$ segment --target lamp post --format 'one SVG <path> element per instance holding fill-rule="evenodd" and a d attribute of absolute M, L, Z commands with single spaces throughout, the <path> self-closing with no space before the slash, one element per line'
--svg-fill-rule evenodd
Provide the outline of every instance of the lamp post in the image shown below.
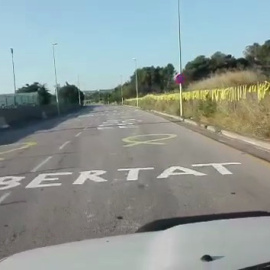
<path fill-rule="evenodd" d="M 81 103 L 81 99 L 80 86 L 80 79 L 78 74 L 78 83 L 77 81 L 78 95 L 79 103 L 80 107 L 82 104 Z"/>
<path fill-rule="evenodd" d="M 182 52 L 181 35 L 181 21 L 180 4 L 180 0 L 178 0 L 178 36 L 179 54 L 179 69 L 180 75 L 182 72 Z M 182 85 L 180 82 L 179 87 L 179 109 L 180 117 L 184 116 L 183 115 L 183 111 L 182 96 Z"/>
<path fill-rule="evenodd" d="M 123 104 L 123 100 L 124 102 L 123 95 L 123 76 L 122 75 L 120 76 L 121 80 L 121 94 L 122 106 Z"/>
<path fill-rule="evenodd" d="M 58 88 L 57 73 L 56 67 L 55 52 L 55 46 L 59 44 L 56 43 L 54 43 L 52 44 L 53 56 L 54 67 L 55 79 L 55 89 L 56 99 L 57 107 L 58 115 L 60 115 L 59 97 L 58 96 Z"/>
<path fill-rule="evenodd" d="M 135 69 L 136 79 L 136 98 L 137 108 L 139 106 L 139 102 L 138 91 L 138 77 L 137 64 L 137 60 L 138 59 L 134 58 L 133 59 L 135 63 L 135 67 L 136 71 Z"/>
<path fill-rule="evenodd" d="M 13 56 L 14 52 L 13 48 L 9 49 L 11 50 L 12 66 L 13 70 L 13 78 L 14 90 L 14 94 L 16 94 L 16 80 L 15 73 L 14 58 L 14 54 Z"/>

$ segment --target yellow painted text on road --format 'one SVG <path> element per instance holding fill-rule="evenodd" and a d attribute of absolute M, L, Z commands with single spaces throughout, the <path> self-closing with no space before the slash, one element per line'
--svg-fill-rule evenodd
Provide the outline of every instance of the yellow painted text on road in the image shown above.
<path fill-rule="evenodd" d="M 145 135 L 141 135 L 133 136 L 122 139 L 122 141 L 126 143 L 127 144 L 123 146 L 125 147 L 131 147 L 139 145 L 164 145 L 165 143 L 164 141 L 174 138 L 178 136 L 174 134 L 147 134 Z"/>
<path fill-rule="evenodd" d="M 30 147 L 34 146 L 38 143 L 34 142 L 26 142 L 22 143 L 17 143 L 9 145 L 3 145 L 2 147 L 11 147 L 15 146 L 14 148 L 6 150 L 1 151 L 1 147 L 0 148 L 0 160 L 4 160 L 3 155 L 11 153 L 17 151 L 29 148 Z"/>

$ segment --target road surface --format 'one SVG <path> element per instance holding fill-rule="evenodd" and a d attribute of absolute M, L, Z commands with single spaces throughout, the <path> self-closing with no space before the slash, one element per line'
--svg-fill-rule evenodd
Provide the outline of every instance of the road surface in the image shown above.
<path fill-rule="evenodd" d="M 203 214 L 226 213 L 245 211 L 270 210 L 270 165 L 265 162 L 157 116 L 134 108 L 115 106 L 85 107 L 81 112 L 57 119 L 53 119 L 20 129 L 5 132 L 0 139 L 0 257 L 39 247 L 92 238 L 132 233 L 145 224 L 158 219 Z"/>

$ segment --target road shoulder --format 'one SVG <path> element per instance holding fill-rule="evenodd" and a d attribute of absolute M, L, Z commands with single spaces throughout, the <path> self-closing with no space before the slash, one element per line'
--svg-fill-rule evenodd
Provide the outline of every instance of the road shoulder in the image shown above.
<path fill-rule="evenodd" d="M 235 133 L 223 130 L 219 130 L 212 126 L 201 125 L 194 121 L 188 119 L 184 119 L 180 117 L 152 110 L 148 112 L 161 117 L 169 121 L 203 135 L 221 143 L 229 146 L 263 160 L 270 162 L 270 144 L 266 142 L 254 139 L 239 135 Z"/>

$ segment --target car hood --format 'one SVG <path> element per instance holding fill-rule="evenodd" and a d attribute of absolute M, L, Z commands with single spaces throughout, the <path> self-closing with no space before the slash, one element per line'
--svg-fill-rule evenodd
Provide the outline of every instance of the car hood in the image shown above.
<path fill-rule="evenodd" d="M 112 270 L 133 269 L 186 269 L 239 269 L 264 263 L 270 262 L 270 217 L 255 217 L 251 218 L 244 218 L 212 221 L 181 225 L 162 231 L 104 238 L 83 241 L 36 249 L 16 254 L 5 259 L 0 262 L 0 270 L 12 270 L 17 269 L 24 270 L 47 270 L 60 269 L 65 270 L 76 269 L 80 270 L 93 269 L 97 269 L 101 270 L 108 269 Z M 214 260 L 210 262 L 201 259 L 205 255 L 209 255 Z"/>

